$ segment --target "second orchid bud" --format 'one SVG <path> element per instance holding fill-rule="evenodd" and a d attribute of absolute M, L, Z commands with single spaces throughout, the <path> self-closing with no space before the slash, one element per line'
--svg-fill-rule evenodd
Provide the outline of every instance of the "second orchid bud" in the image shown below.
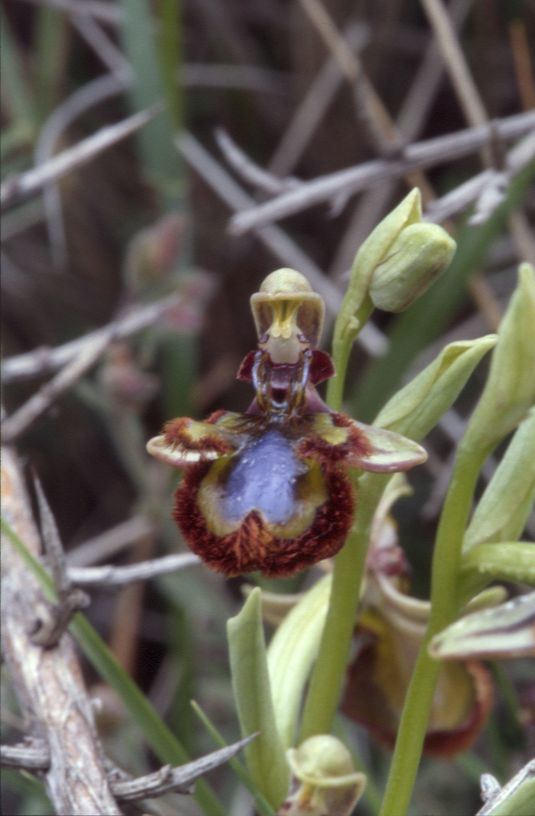
<path fill-rule="evenodd" d="M 435 224 L 425 223 L 414 223 L 402 229 L 386 255 L 374 269 L 369 290 L 370 298 L 376 307 L 389 312 L 400 312 L 406 309 L 424 293 L 449 264 L 456 248 L 455 242 L 443 228 Z"/>

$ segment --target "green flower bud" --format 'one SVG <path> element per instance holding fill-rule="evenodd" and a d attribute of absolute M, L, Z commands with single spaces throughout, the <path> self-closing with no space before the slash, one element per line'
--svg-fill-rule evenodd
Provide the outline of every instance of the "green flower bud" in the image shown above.
<path fill-rule="evenodd" d="M 427 223 L 416 223 L 404 228 L 390 247 L 387 256 L 374 269 L 369 290 L 369 294 L 374 305 L 383 310 L 393 312 L 403 311 L 424 293 L 449 264 L 456 248 L 456 243 L 442 227 Z"/>
<path fill-rule="evenodd" d="M 417 224 L 421 219 L 421 198 L 419 189 L 414 188 L 374 229 L 360 247 L 354 259 L 348 286 L 335 327 L 335 337 L 344 333 L 353 326 L 357 314 L 366 301 L 371 280 L 375 270 L 391 253 L 392 246 L 403 231 L 413 224 Z"/>
<path fill-rule="evenodd" d="M 419 297 L 447 265 L 455 248 L 455 243 L 441 227 L 421 223 L 421 198 L 419 189 L 415 188 L 376 227 L 361 246 L 355 257 L 347 290 L 336 321 L 333 338 L 333 354 L 337 374 L 328 389 L 328 400 L 330 405 L 336 408 L 341 404 L 343 384 L 347 367 L 351 346 L 373 310 L 374 306 L 391 311 L 401 311 Z"/>
<path fill-rule="evenodd" d="M 535 586 L 535 546 L 534 542 L 514 541 L 498 541 L 474 545 L 463 557 L 462 566 L 462 586 L 463 594 L 467 596 L 479 590 L 488 583 L 495 580 L 512 581 Z"/>
<path fill-rule="evenodd" d="M 298 749 L 290 749 L 287 753 L 288 760 L 292 773 L 294 791 L 284 804 L 279 813 L 291 816 L 349 816 L 362 793 L 367 782 L 364 774 L 354 771 L 351 754 L 338 739 L 329 735 L 318 735 L 307 739 Z"/>

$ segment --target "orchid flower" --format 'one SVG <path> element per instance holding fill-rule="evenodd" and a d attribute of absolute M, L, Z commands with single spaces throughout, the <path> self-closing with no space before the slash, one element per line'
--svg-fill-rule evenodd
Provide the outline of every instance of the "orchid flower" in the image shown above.
<path fill-rule="evenodd" d="M 357 502 L 356 491 L 348 475 L 349 468 L 388 473 L 406 470 L 425 461 L 427 455 L 421 446 L 397 433 L 361 423 L 331 409 L 320 398 L 315 386 L 335 374 L 330 356 L 318 348 L 324 316 L 324 302 L 300 273 L 284 268 L 271 273 L 250 300 L 258 336 L 258 348 L 247 355 L 238 370 L 238 378 L 252 383 L 256 397 L 245 412 L 216 411 L 205 422 L 182 417 L 166 423 L 162 434 L 150 440 L 146 450 L 156 458 L 185 472 L 175 497 L 174 518 L 188 545 L 215 571 L 233 575 L 259 570 L 267 576 L 289 575 L 337 553 L 344 544 L 354 518 Z"/>

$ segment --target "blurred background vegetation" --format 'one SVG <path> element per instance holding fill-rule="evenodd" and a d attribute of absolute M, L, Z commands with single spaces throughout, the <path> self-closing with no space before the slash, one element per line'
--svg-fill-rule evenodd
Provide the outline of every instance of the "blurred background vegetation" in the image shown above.
<path fill-rule="evenodd" d="M 237 235 L 228 230 L 231 213 L 268 198 L 265 185 L 253 185 L 215 134 L 221 128 L 283 190 L 294 176 L 305 181 L 377 158 L 402 155 L 403 146 L 482 123 L 481 112 L 491 121 L 534 108 L 533 51 L 535 20 L 533 1 L 451 0 L 450 11 L 482 108 L 467 108 L 433 46 L 433 31 L 422 4 L 408 0 L 330 0 L 325 5 L 350 54 L 357 55 L 368 84 L 352 74 L 305 2 L 282 0 L 108 0 L 6 0 L 2 5 L 2 175 L 11 178 L 137 111 L 162 105 L 148 124 L 39 192 L 6 208 L 2 228 L 3 356 L 11 357 L 45 346 L 58 346 L 177 290 L 183 298 L 152 326 L 110 347 L 100 363 L 18 439 L 19 450 L 40 476 L 73 564 L 129 563 L 185 548 L 169 517 L 175 479 L 145 455 L 144 443 L 167 419 L 184 413 L 200 417 L 220 407 L 243 411 L 251 397 L 249 388 L 233 379 L 241 359 L 256 343 L 247 299 L 267 273 L 280 266 L 295 266 L 306 274 L 323 276 L 330 293 L 342 292 L 355 251 L 375 223 L 414 185 L 411 178 L 385 179 L 358 193 L 306 208 L 275 225 Z M 240 605 L 242 581 L 224 579 L 198 568 L 121 590 L 94 590 L 88 615 L 128 672 L 133 676 L 192 757 L 213 749 L 215 745 L 190 708 L 190 698 L 198 700 L 229 741 L 239 735 L 229 682 L 224 622 Z M 445 278 L 402 318 L 380 313 L 366 343 L 355 350 L 348 378 L 348 409 L 368 422 L 401 382 L 425 364 L 444 343 L 493 331 L 514 284 L 519 260 L 534 260 L 534 157 L 506 182 L 494 211 L 478 225 L 468 223 L 469 203 L 444 223 L 459 242 L 458 254 Z M 455 762 L 424 760 L 415 798 L 414 814 L 470 814 L 478 808 L 478 773 L 488 769 L 504 780 L 535 747 L 533 675 L 521 661 L 499 672 L 498 704 L 478 747 Z M 426 595 L 432 540 L 454 448 L 484 375 L 481 370 L 429 441 L 430 463 L 410 477 L 416 493 L 397 512 L 403 541 L 413 566 L 415 592 Z M 155 760 L 114 693 L 87 667 L 87 684 L 103 700 L 98 722 L 109 756 L 133 773 L 151 769 Z M 426 173 L 425 199 L 444 196 L 491 164 L 499 171 L 510 146 L 490 139 L 486 158 L 476 149 L 459 160 L 447 155 Z M 37 783 L 12 773 L 5 777 L 3 813 L 51 813 Z M 342 723 L 380 791 L 388 769 L 388 754 L 368 743 L 364 733 Z M 229 768 L 211 774 L 213 786 L 231 814 L 250 814 L 250 805 Z M 3 401 L 9 415 L 47 380 L 40 374 L 31 378 L 6 378 Z M 369 85 L 398 126 L 400 140 L 382 139 L 370 118 Z M 2 700 L 3 728 L 9 740 L 22 728 L 8 682 Z M 198 812 L 188 797 L 168 797 L 151 806 L 161 814 Z M 374 814 L 376 803 L 372 790 L 357 812 Z M 299 589 L 299 580 L 276 582 L 277 588 Z"/>

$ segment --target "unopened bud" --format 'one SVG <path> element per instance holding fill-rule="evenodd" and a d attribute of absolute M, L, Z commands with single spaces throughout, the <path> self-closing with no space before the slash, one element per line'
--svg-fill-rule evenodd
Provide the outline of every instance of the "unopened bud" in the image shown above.
<path fill-rule="evenodd" d="M 287 754 L 292 774 L 293 791 L 279 811 L 279 815 L 290 816 L 349 816 L 365 788 L 366 780 L 364 774 L 355 771 L 350 753 L 338 739 L 329 735 L 319 735 L 307 739 L 298 749 L 290 749 Z"/>
<path fill-rule="evenodd" d="M 369 294 L 374 305 L 383 310 L 393 312 L 403 311 L 424 293 L 427 289 L 448 266 L 455 251 L 456 243 L 442 227 L 428 223 L 416 223 L 403 228 L 390 247 L 386 256 L 375 268 L 370 283 Z"/>

